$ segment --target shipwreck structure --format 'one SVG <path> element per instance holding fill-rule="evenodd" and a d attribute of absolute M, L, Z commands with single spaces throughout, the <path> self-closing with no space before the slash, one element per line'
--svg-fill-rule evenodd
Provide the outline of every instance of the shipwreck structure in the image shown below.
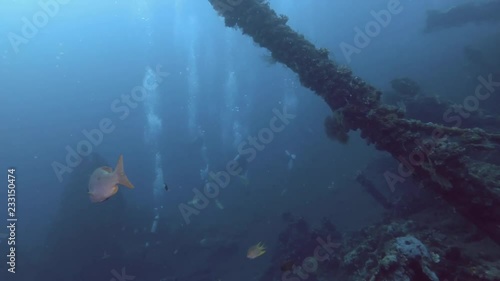
<path fill-rule="evenodd" d="M 472 1 L 471 2 L 455 6 L 445 11 L 441 11 L 431 10 L 427 12 L 427 16 L 425 32 L 431 32 L 442 29 L 456 27 L 470 23 L 474 23 L 478 24 L 483 23 L 495 23 L 500 21 L 500 2 L 493 0 L 494 1 L 476 3 Z"/>
<path fill-rule="evenodd" d="M 455 122 L 447 126 L 406 118 L 403 111 L 396 107 L 382 104 L 380 100 L 381 92 L 374 88 L 352 73 L 350 69 L 339 65 L 330 59 L 327 50 L 317 48 L 303 36 L 291 29 L 287 24 L 287 16 L 275 14 L 266 1 L 258 0 L 209 0 L 218 13 L 224 17 L 226 26 L 240 29 L 244 35 L 251 36 L 256 43 L 270 51 L 273 59 L 285 65 L 299 75 L 301 84 L 322 97 L 332 110 L 333 114 L 325 120 L 326 131 L 329 136 L 343 142 L 348 142 L 348 132 L 359 130 L 362 138 L 379 150 L 386 151 L 400 162 L 398 174 L 390 173 L 385 175 L 390 186 L 394 187 L 409 177 L 414 177 L 445 199 L 461 214 L 490 236 L 496 243 L 500 244 L 500 167 L 493 160 L 485 161 L 489 152 L 497 150 L 500 143 L 500 135 L 487 132 L 479 128 L 469 129 L 460 127 L 459 123 Z"/>

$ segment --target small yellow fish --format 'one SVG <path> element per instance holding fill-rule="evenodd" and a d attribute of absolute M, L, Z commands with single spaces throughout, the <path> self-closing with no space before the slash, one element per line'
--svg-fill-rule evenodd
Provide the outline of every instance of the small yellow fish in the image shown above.
<path fill-rule="evenodd" d="M 115 194 L 118 190 L 117 184 L 123 185 L 129 188 L 135 188 L 129 181 L 127 177 L 124 172 L 123 165 L 123 157 L 124 156 L 120 155 L 118 162 L 114 171 L 110 167 L 104 166 L 96 169 L 92 174 L 90 178 L 88 190 L 88 194 L 90 195 L 90 200 L 95 203 L 102 202 L 108 199 Z"/>
<path fill-rule="evenodd" d="M 261 243 L 263 242 L 259 242 L 259 243 L 255 245 L 250 247 L 247 252 L 247 258 L 252 259 L 254 259 L 262 255 L 266 252 L 264 244 Z"/>

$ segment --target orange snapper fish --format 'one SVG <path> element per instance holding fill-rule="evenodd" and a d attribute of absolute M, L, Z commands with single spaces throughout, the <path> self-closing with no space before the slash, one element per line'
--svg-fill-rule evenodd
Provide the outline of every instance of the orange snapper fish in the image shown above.
<path fill-rule="evenodd" d="M 91 202 L 95 203 L 102 202 L 108 199 L 115 194 L 118 190 L 118 184 L 124 185 L 129 188 L 135 188 L 130 182 L 124 172 L 123 165 L 123 157 L 121 154 L 118 161 L 114 172 L 111 167 L 104 166 L 96 169 L 92 174 L 90 178 L 88 189 L 88 193 L 90 197 Z"/>
<path fill-rule="evenodd" d="M 259 243 L 255 245 L 250 247 L 247 252 L 247 258 L 252 259 L 254 259 L 262 255 L 266 252 L 264 244 L 261 243 L 263 242 L 259 242 Z"/>

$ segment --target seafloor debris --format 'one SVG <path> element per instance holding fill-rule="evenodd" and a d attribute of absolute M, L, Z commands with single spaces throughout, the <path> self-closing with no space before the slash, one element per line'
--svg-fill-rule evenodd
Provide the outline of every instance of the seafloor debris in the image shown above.
<path fill-rule="evenodd" d="M 471 281 L 494 281 L 500 279 L 500 247 L 471 224 L 466 221 L 444 202 L 438 198 L 428 203 L 427 207 L 420 211 L 404 218 L 392 218 L 378 224 L 369 226 L 352 233 L 341 235 L 330 220 L 324 219 L 322 224 L 317 228 L 312 228 L 303 218 L 295 218 L 291 213 L 286 213 L 281 217 L 289 224 L 281 234 L 275 247 L 269 249 L 272 259 L 271 264 L 259 280 L 304 280 L 308 278 L 316 280 L 377 281 L 397 281 L 401 280 L 416 281 L 460 280 Z"/>

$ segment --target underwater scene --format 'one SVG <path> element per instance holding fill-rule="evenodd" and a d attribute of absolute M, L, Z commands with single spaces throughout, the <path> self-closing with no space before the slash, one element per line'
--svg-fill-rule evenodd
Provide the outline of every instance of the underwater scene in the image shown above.
<path fill-rule="evenodd" d="M 500 281 L 500 35 L 500 0 L 374 0 L 356 1 L 326 0 L 120 0 L 106 1 L 62 0 L 1 0 L 0 5 L 0 135 L 0 281 L 434 281 Z"/>

